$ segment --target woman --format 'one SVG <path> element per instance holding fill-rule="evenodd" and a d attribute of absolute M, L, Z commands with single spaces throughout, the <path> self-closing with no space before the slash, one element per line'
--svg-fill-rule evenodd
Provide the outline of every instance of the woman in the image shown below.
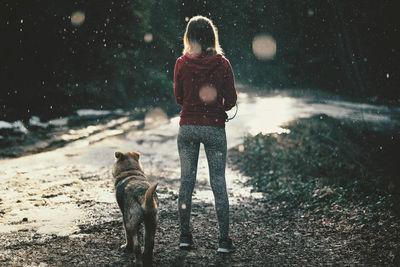
<path fill-rule="evenodd" d="M 183 55 L 177 59 L 174 74 L 174 92 L 176 102 L 182 106 L 180 114 L 180 125 L 178 137 L 178 148 L 181 166 L 181 181 L 178 200 L 181 233 L 180 240 L 180 248 L 189 249 L 193 247 L 193 242 L 189 224 L 191 209 L 192 195 L 195 184 L 200 143 L 203 143 L 208 162 L 210 175 L 210 182 L 214 196 L 219 229 L 219 243 L 218 252 L 226 253 L 233 252 L 235 249 L 232 243 L 232 239 L 229 235 L 229 203 L 225 179 L 226 153 L 227 149 L 225 129 L 225 122 L 227 118 L 226 111 L 235 106 L 237 98 L 233 73 L 230 63 L 224 56 L 219 43 L 217 30 L 211 20 L 202 16 L 195 16 L 189 20 L 184 36 L 184 46 Z"/>

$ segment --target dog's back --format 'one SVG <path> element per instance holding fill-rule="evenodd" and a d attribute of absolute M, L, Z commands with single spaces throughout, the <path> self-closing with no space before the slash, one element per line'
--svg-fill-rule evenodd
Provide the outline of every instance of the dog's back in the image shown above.
<path fill-rule="evenodd" d="M 142 177 L 135 176 L 131 176 L 122 180 L 115 185 L 117 202 L 121 210 L 125 209 L 124 208 L 124 203 L 129 195 L 142 205 L 144 209 L 144 205 L 145 197 L 147 190 L 151 187 L 146 178 Z M 148 195 L 148 197 L 154 196 L 157 200 L 157 194 L 152 189 L 151 192 L 152 194 Z"/>

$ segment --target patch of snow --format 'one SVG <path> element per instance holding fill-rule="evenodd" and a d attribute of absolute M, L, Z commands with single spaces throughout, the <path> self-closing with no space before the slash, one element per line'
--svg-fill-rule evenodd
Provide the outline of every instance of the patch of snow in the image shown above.
<path fill-rule="evenodd" d="M 123 115 L 124 113 L 123 109 L 117 109 L 113 111 L 115 112 L 114 113 L 118 115 Z"/>
<path fill-rule="evenodd" d="M 41 122 L 40 118 L 37 116 L 32 116 L 29 121 L 29 124 L 33 126 L 36 126 L 46 128 L 50 125 L 55 126 L 62 126 L 67 125 L 68 121 L 68 118 L 63 118 L 61 117 L 57 119 L 53 119 L 47 122 Z"/>
<path fill-rule="evenodd" d="M 43 123 L 41 122 L 39 117 L 37 116 L 32 116 L 29 121 L 29 124 L 33 126 L 36 126 L 46 128 L 48 127 L 49 123 Z"/>
<path fill-rule="evenodd" d="M 0 121 L 0 129 L 4 128 L 7 129 L 13 128 L 13 125 L 11 123 L 4 121 Z"/>
<path fill-rule="evenodd" d="M 50 125 L 57 126 L 62 126 L 67 125 L 68 122 L 68 118 L 58 118 L 60 119 L 55 119 L 51 120 L 48 122 Z"/>
<path fill-rule="evenodd" d="M 108 115 L 112 112 L 107 110 L 103 110 L 85 109 L 80 109 L 76 111 L 76 112 L 78 116 L 97 116 Z"/>
<path fill-rule="evenodd" d="M 0 129 L 13 129 L 22 133 L 27 134 L 29 132 L 22 122 L 23 121 L 16 121 L 12 123 L 11 123 L 4 121 L 0 121 Z"/>
<path fill-rule="evenodd" d="M 22 133 L 27 134 L 29 132 L 27 128 L 26 128 L 22 122 L 23 121 L 16 121 L 12 124 L 13 128 L 16 128 L 16 130 L 21 132 Z"/>
<path fill-rule="evenodd" d="M 350 102 L 333 100 L 329 100 L 328 99 L 327 104 L 331 104 L 335 106 L 348 108 L 352 109 L 363 110 L 372 110 L 379 111 L 377 110 L 384 111 L 389 111 L 389 109 L 387 106 L 379 105 L 375 105 L 363 103 Z"/>

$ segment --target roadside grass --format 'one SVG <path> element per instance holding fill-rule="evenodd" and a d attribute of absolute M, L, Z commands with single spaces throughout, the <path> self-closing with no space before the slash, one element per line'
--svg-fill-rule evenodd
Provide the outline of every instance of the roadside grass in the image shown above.
<path fill-rule="evenodd" d="M 245 137 L 243 144 L 230 151 L 230 160 L 235 167 L 251 178 L 248 182 L 254 186 L 254 190 L 266 193 L 275 200 L 285 203 L 284 205 L 316 211 L 327 211 L 333 206 L 350 207 L 354 205 L 366 205 L 376 212 L 380 209 L 391 210 L 399 215 L 400 181 L 400 130 L 391 125 L 383 124 L 372 124 L 364 122 L 332 118 L 322 114 L 310 118 L 294 120 L 283 126 L 289 132 L 280 134 L 261 134 Z"/>

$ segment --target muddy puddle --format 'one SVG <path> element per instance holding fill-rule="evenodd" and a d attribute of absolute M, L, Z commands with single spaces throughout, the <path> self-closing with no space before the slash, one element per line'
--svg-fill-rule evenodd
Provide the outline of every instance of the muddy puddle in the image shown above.
<path fill-rule="evenodd" d="M 8 233 L 14 231 L 33 231 L 43 236 L 50 235 L 66 236 L 79 234 L 79 224 L 97 224 L 109 221 L 118 216 L 119 211 L 114 200 L 113 182 L 111 176 L 111 167 L 114 160 L 113 155 L 115 150 L 135 150 L 141 152 L 141 159 L 146 173 L 152 181 L 158 181 L 160 198 L 177 198 L 180 170 L 176 141 L 179 117 L 167 117 L 161 108 L 151 110 L 141 119 L 126 112 L 116 111 L 96 116 L 110 116 L 106 121 L 97 120 L 94 114 L 89 112 L 93 123 L 84 122 L 81 128 L 78 122 L 80 118 L 68 118 L 76 124 L 71 130 L 65 120 L 58 125 L 48 129 L 48 124 L 36 126 L 51 132 L 51 140 L 39 140 L 31 146 L 45 147 L 56 138 L 60 142 L 47 151 L 14 158 L 0 159 L 0 233 Z M 394 125 L 399 125 L 400 109 L 396 108 L 337 100 L 336 98 L 328 99 L 301 98 L 288 96 L 280 93 L 269 95 L 246 93 L 240 90 L 238 104 L 238 113 L 235 119 L 227 123 L 228 149 L 240 144 L 246 134 L 283 132 L 282 124 L 293 119 L 309 117 L 313 115 L 323 113 L 333 117 L 369 121 Z M 251 188 L 243 186 L 247 178 L 228 166 L 226 174 L 231 204 L 238 203 L 244 198 L 262 198 L 261 193 L 252 193 Z M 204 149 L 201 147 L 197 181 L 193 202 L 213 203 L 213 198 L 208 179 L 208 169 Z M 82 117 L 88 114 L 77 114 Z M 8 137 L 3 134 L 3 139 Z"/>

